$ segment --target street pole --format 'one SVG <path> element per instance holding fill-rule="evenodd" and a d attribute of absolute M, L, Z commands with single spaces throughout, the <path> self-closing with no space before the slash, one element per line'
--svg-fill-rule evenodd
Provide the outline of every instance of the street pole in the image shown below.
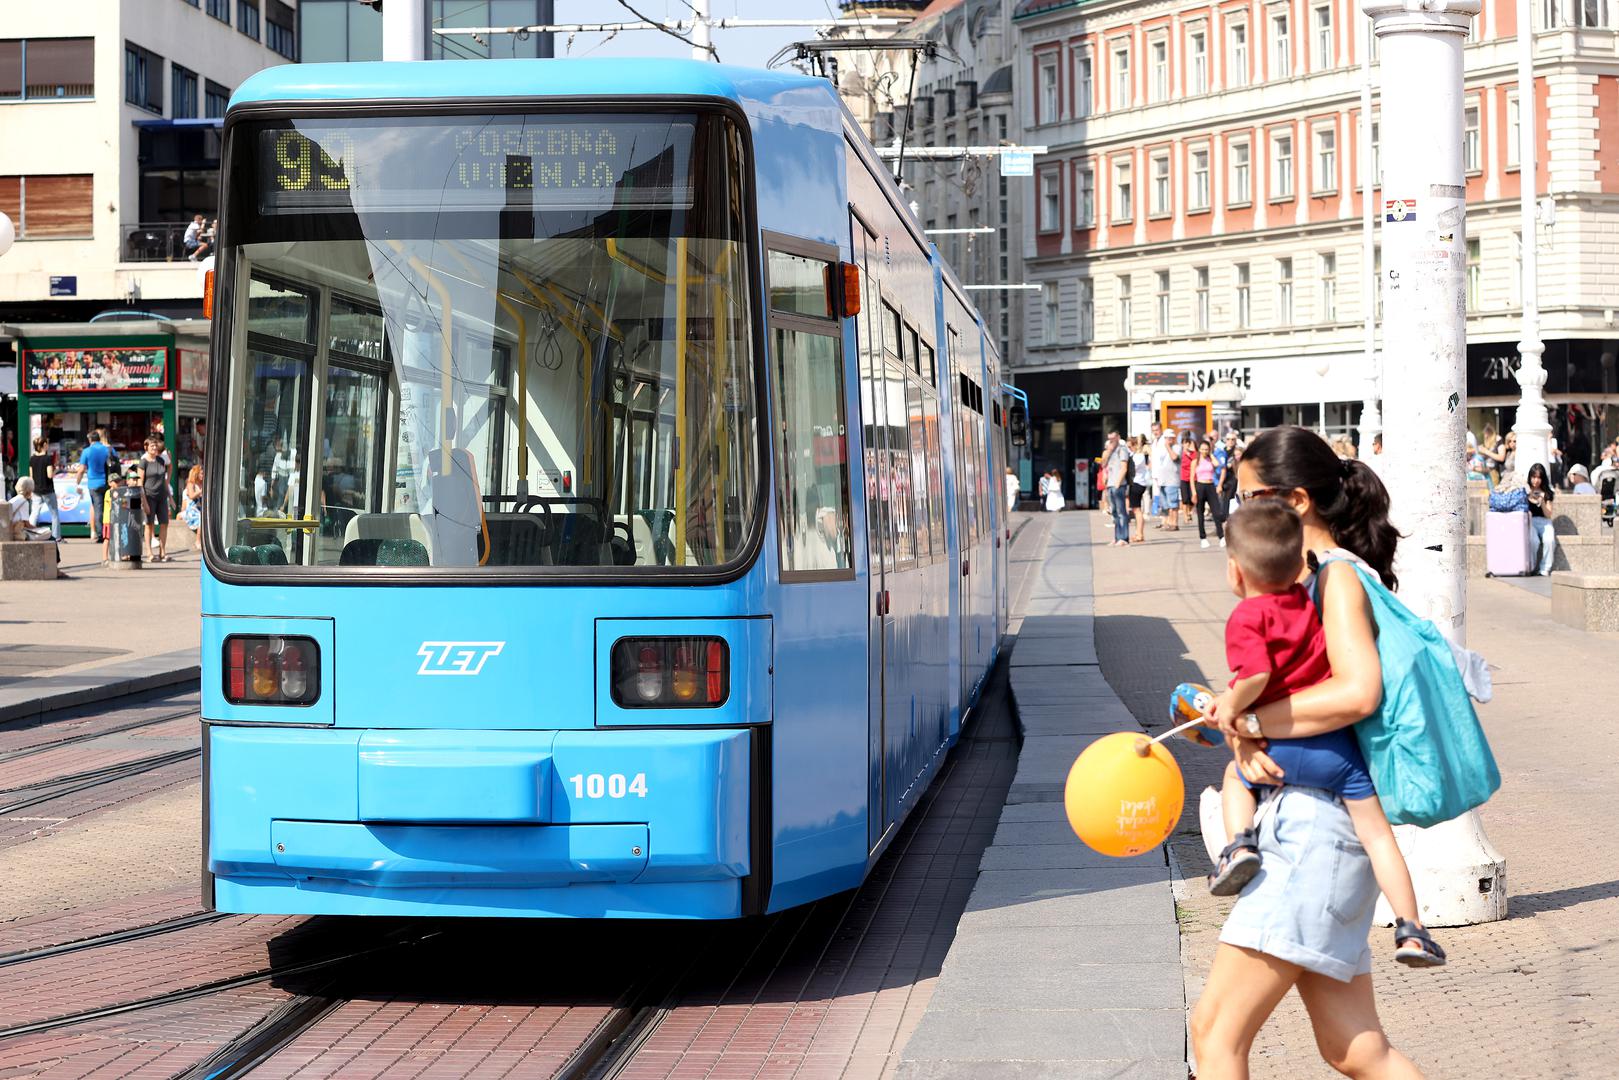
<path fill-rule="evenodd" d="M 383 6 L 383 59 L 391 61 L 414 61 L 426 59 L 429 25 L 428 0 L 388 0 Z"/>
<path fill-rule="evenodd" d="M 1404 603 L 1455 642 L 1465 641 L 1466 488 L 1463 461 L 1466 414 L 1465 287 L 1465 181 L 1462 154 L 1463 45 L 1472 18 L 1481 10 L 1480 0 L 1361 0 L 1380 42 L 1382 162 L 1384 355 L 1389 368 L 1400 373 L 1383 402 L 1386 468 L 1380 471 L 1391 498 L 1391 515 L 1402 536 L 1395 560 Z M 1506 915 L 1505 867 L 1473 812 L 1426 830 L 1402 826 L 1399 832 L 1425 924 L 1448 926 L 1494 921 Z"/>
<path fill-rule="evenodd" d="M 1374 453 L 1374 444 L 1382 430 L 1379 400 L 1381 391 L 1376 349 L 1376 313 L 1375 224 L 1376 188 L 1380 183 L 1372 168 L 1372 19 L 1363 21 L 1360 48 L 1362 65 L 1359 169 L 1363 197 L 1362 248 L 1363 366 L 1365 387 L 1359 433 L 1359 457 L 1380 472 L 1381 460 Z"/>
<path fill-rule="evenodd" d="M 693 14 L 693 24 L 690 38 L 692 45 L 691 55 L 694 60 L 705 61 L 713 59 L 712 48 L 712 29 L 709 20 L 709 0 L 688 0 Z"/>
<path fill-rule="evenodd" d="M 1540 337 L 1538 304 L 1537 227 L 1537 152 L 1536 93 L 1533 71 L 1534 35 L 1530 0 L 1517 0 L 1517 68 L 1519 123 L 1519 154 L 1522 316 L 1521 320 L 1520 363 L 1516 376 L 1521 390 L 1513 429 L 1516 435 L 1515 476 L 1524 483 L 1529 467 L 1538 462 L 1549 469 L 1551 428 L 1543 390 L 1547 377 L 1542 361 L 1544 345 Z"/>

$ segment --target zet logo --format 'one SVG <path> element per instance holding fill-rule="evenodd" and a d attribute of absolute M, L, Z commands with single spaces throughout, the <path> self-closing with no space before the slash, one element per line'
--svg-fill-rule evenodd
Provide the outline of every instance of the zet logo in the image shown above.
<path fill-rule="evenodd" d="M 417 650 L 423 661 L 417 675 L 430 676 L 477 676 L 488 659 L 501 653 L 506 642 L 440 641 L 424 641 Z"/>

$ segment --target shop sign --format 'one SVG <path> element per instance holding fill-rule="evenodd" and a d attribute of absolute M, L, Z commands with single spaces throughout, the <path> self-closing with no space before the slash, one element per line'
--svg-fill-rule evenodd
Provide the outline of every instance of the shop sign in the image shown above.
<path fill-rule="evenodd" d="M 1191 372 L 1190 390 L 1194 392 L 1202 392 L 1212 387 L 1221 380 L 1227 380 L 1246 391 L 1252 389 L 1252 368 L 1246 365 L 1238 366 L 1199 368 Z"/>
<path fill-rule="evenodd" d="M 54 350 L 28 350 L 24 351 L 25 387 L 28 392 L 78 392 L 164 389 L 167 385 L 168 350 L 163 347 L 115 347 L 106 348 Z"/>
<path fill-rule="evenodd" d="M 1099 410 L 1101 395 L 1097 393 L 1082 393 L 1078 394 L 1065 394 L 1060 396 L 1059 403 L 1059 412 L 1066 413 L 1095 412 Z"/>
<path fill-rule="evenodd" d="M 207 393 L 209 388 L 209 353 L 204 350 L 194 350 L 179 350 L 179 364 L 178 381 L 180 391 L 191 393 Z"/>
<path fill-rule="evenodd" d="M 77 295 L 77 280 L 76 275 L 51 275 L 49 279 L 49 297 L 72 297 Z"/>
<path fill-rule="evenodd" d="M 1190 374 L 1184 370 L 1147 370 L 1135 370 L 1132 376 L 1132 389 L 1187 389 L 1190 385 Z"/>

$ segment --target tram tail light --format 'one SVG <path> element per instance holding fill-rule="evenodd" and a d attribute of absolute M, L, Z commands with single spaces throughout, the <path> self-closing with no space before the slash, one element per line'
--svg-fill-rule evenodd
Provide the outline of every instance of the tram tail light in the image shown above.
<path fill-rule="evenodd" d="M 615 703 L 624 708 L 717 707 L 728 698 L 728 647 L 723 639 L 712 637 L 636 637 L 617 640 L 611 651 L 611 693 Z"/>
<path fill-rule="evenodd" d="M 847 318 L 859 315 L 861 307 L 860 270 L 858 264 L 850 262 L 843 262 L 838 264 L 841 274 L 841 287 L 838 291 L 841 317 Z"/>
<path fill-rule="evenodd" d="M 317 642 L 305 637 L 233 635 L 226 640 L 224 647 L 224 695 L 233 704 L 305 706 L 313 703 L 319 696 L 319 656 Z"/>

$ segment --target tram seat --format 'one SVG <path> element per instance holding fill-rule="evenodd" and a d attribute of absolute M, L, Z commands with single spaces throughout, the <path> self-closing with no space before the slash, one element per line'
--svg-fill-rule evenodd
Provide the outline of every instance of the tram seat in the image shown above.
<path fill-rule="evenodd" d="M 245 565 L 258 565 L 259 561 L 255 548 L 247 545 L 232 545 L 227 550 L 226 554 L 228 562 Z"/>
<path fill-rule="evenodd" d="M 390 539 L 413 540 L 430 552 L 431 546 L 428 535 L 418 513 L 363 513 L 353 517 L 345 524 L 343 537 L 345 547 L 357 539 Z"/>
<path fill-rule="evenodd" d="M 553 543 L 553 556 L 557 565 L 593 566 L 613 565 L 615 561 L 606 531 L 600 522 L 591 514 L 575 512 L 555 514 L 552 519 L 555 536 Z"/>
<path fill-rule="evenodd" d="M 485 517 L 488 539 L 488 555 L 485 565 L 518 566 L 551 565 L 552 554 L 543 519 L 526 513 L 487 513 Z"/>
<path fill-rule="evenodd" d="M 287 565 L 289 560 L 284 549 L 278 544 L 261 544 L 253 549 L 260 565 Z"/>
<path fill-rule="evenodd" d="M 635 565 L 656 565 L 653 543 L 653 536 L 650 526 L 640 514 L 632 514 L 629 519 L 629 524 L 635 552 Z"/>
<path fill-rule="evenodd" d="M 366 538 L 351 541 L 344 546 L 340 554 L 339 565 L 390 566 L 424 566 L 431 565 L 427 550 L 420 542 L 410 539 L 389 538 L 385 539 Z"/>

